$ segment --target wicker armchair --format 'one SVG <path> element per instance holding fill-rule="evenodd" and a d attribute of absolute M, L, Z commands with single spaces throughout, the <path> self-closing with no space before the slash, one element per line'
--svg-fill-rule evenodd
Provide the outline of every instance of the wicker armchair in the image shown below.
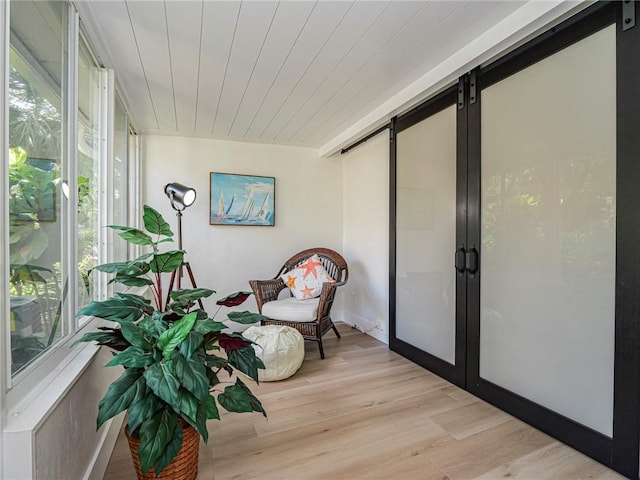
<path fill-rule="evenodd" d="M 263 321 L 262 325 L 284 325 L 294 328 L 300 332 L 306 340 L 312 340 L 318 342 L 321 359 L 325 358 L 322 341 L 322 336 L 331 328 L 340 339 L 340 335 L 330 316 L 330 312 L 335 296 L 338 287 L 344 285 L 348 278 L 348 268 L 345 259 L 335 251 L 324 248 L 311 248 L 303 251 L 295 255 L 285 262 L 273 279 L 267 280 L 251 280 L 249 283 L 255 295 L 259 311 L 263 314 L 263 306 L 268 302 L 283 301 L 278 299 L 279 294 L 287 286 L 279 276 L 296 268 L 314 254 L 318 255 L 323 266 L 335 282 L 327 282 L 323 284 L 318 303 L 317 309 L 309 311 L 308 306 L 314 307 L 315 303 L 309 304 L 315 300 L 300 300 L 300 304 L 306 303 L 306 312 L 301 315 L 299 320 L 292 319 L 282 320 L 275 318 L 269 318 Z"/>

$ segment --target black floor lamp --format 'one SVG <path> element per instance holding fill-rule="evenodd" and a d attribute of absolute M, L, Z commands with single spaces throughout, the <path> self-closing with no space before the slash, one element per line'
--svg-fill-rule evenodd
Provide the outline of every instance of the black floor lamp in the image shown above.
<path fill-rule="evenodd" d="M 165 194 L 169 197 L 172 207 L 176 212 L 178 227 L 178 249 L 183 250 L 182 239 L 182 211 L 193 204 L 196 198 L 196 193 L 195 189 L 183 185 L 179 183 L 169 183 L 164 188 Z M 183 261 L 177 270 L 172 273 L 167 295 L 167 304 L 170 300 L 170 295 L 177 277 L 177 289 L 181 289 L 181 279 L 183 275 L 183 268 L 186 268 L 188 274 L 193 288 L 197 288 L 194 276 L 189 263 Z M 199 299 L 198 301 L 200 308 L 204 310 L 203 302 Z"/>

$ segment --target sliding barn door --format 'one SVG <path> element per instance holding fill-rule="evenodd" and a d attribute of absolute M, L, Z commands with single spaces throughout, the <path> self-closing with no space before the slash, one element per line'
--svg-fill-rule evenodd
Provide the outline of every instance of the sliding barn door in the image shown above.
<path fill-rule="evenodd" d="M 633 479 L 638 477 L 640 430 L 640 132 L 640 26 L 634 26 L 636 2 L 599 3 L 494 62 L 464 76 L 458 86 L 392 122 L 391 173 L 392 203 L 390 348 Z"/>
<path fill-rule="evenodd" d="M 611 438 L 613 430 L 616 234 L 616 98 L 615 25 L 611 25 L 538 62 L 487 87 L 480 91 L 481 177 L 481 211 L 480 240 L 482 259 L 480 281 L 479 378 L 527 399 Z"/>
<path fill-rule="evenodd" d="M 457 212 L 458 203 L 466 201 L 460 197 L 466 195 L 466 185 L 459 189 L 460 181 L 466 182 L 465 168 L 458 164 L 457 147 L 458 112 L 455 89 L 451 89 L 395 124 L 395 149 L 394 154 L 395 198 L 394 272 L 393 321 L 390 341 L 391 347 L 453 382 L 464 380 L 464 361 L 460 361 L 460 353 L 457 349 L 457 306 L 465 297 L 464 284 L 459 285 L 456 271 L 452 268 L 453 254 L 452 246 L 456 244 L 460 225 L 464 232 L 465 217 Z"/>

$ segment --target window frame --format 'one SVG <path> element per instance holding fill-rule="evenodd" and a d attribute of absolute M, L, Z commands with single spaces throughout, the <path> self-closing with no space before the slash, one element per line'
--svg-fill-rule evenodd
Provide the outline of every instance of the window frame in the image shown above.
<path fill-rule="evenodd" d="M 69 95 L 73 81 L 73 70 L 76 66 L 73 57 L 73 36 L 77 30 L 77 11 L 69 4 L 65 4 L 65 23 L 63 27 L 66 33 L 63 48 L 64 55 L 61 107 L 62 113 L 61 164 L 62 168 L 60 178 L 69 182 L 70 197 L 67 202 L 62 195 L 61 217 L 62 246 L 61 262 L 63 273 L 61 277 L 63 285 L 75 281 L 72 270 L 67 277 L 66 267 L 70 264 L 69 259 L 70 243 L 75 241 L 69 226 L 75 224 L 75 217 L 69 216 L 72 211 L 70 205 L 74 203 L 74 190 L 78 187 L 69 172 L 74 170 L 74 155 L 67 155 L 69 143 L 75 134 L 74 115 L 69 116 L 73 102 L 74 95 Z M 68 343 L 70 330 L 69 319 L 73 306 L 74 294 L 73 290 L 65 297 L 64 288 L 61 284 L 62 317 L 60 325 L 63 334 L 49 349 L 36 357 L 19 372 L 15 376 L 11 376 L 11 342 L 6 323 L 2 322 L 1 328 L 4 334 L 8 360 L 3 370 L 4 380 L 1 388 L 6 394 L 6 406 L 10 410 L 14 409 L 22 398 L 39 383 L 55 368 L 42 368 L 45 364 L 58 365 L 67 354 L 62 354 L 64 345 Z M 7 40 L 3 53 L 6 57 L 4 68 L 5 74 L 8 80 L 9 64 L 11 17 L 10 2 L 5 2 L 7 6 L 6 13 Z M 6 228 L 5 245 L 8 245 L 9 223 L 8 198 L 5 194 L 2 199 L 5 214 L 2 225 Z M 6 302 L 4 318 L 9 318 L 9 284 L 8 281 L 3 290 L 3 298 Z M 9 105 L 9 93 L 8 82 L 5 82 L 5 92 L 3 107 L 3 115 L 8 115 Z M 8 143 L 9 127 L 8 123 L 2 128 L 5 141 L 3 145 L 3 155 L 8 156 Z M 6 189 L 8 176 L 8 161 L 4 161 L 7 170 L 3 172 L 3 185 Z M 5 255 L 9 255 L 9 247 L 2 250 Z M 4 278 L 8 278 L 8 270 L 5 266 Z M 38 66 L 29 65 L 37 70 Z"/>
<path fill-rule="evenodd" d="M 4 245 L 8 245 L 9 227 L 8 179 L 9 175 L 8 158 L 8 130 L 9 78 L 9 39 L 10 27 L 9 2 L 1 2 L 0 7 L 0 36 L 3 40 L 0 44 L 8 47 L 0 49 L 0 80 L 3 86 L 0 96 L 0 145 L 2 145 L 1 163 L 2 169 L 0 173 L 2 180 L 0 184 L 0 236 Z M 9 318 L 10 314 L 9 301 L 9 248 L 2 248 L 2 259 L 0 266 L 0 306 L 2 313 L 2 318 Z M 7 368 L 0 368 L 0 426 L 5 425 L 7 416 L 6 397 L 8 372 Z M 10 337 L 7 333 L 6 325 L 0 325 L 0 345 L 4 353 L 1 364 L 10 365 L 11 360 Z M 0 448 L 0 463 L 4 465 L 3 454 L 4 448 Z M 0 435 L 0 447 L 2 447 L 2 440 Z"/>
<path fill-rule="evenodd" d="M 75 143 L 70 144 L 70 151 L 75 157 L 76 171 L 73 176 L 77 183 L 79 160 L 78 150 L 79 116 L 80 109 L 79 100 L 79 91 L 80 51 L 84 49 L 98 74 L 98 118 L 97 133 L 98 181 L 95 201 L 97 205 L 96 228 L 96 246 L 98 253 L 98 263 L 104 263 L 108 257 L 104 230 L 101 226 L 107 225 L 106 219 L 108 204 L 105 200 L 106 196 L 108 181 L 110 147 L 109 124 L 110 97 L 109 92 L 110 85 L 106 79 L 108 72 L 100 66 L 82 29 L 78 23 L 76 58 L 77 67 L 75 71 L 76 78 L 75 89 L 76 106 L 75 110 L 76 134 Z M 106 280 L 101 276 L 95 276 L 94 284 L 93 300 L 103 299 L 106 288 Z M 78 265 L 81 259 L 79 254 L 77 241 L 78 235 L 73 235 L 76 239 L 76 245 L 72 252 L 74 256 L 74 273 L 76 277 L 74 285 L 78 285 Z M 90 320 L 86 317 L 76 317 L 74 312 L 73 327 L 75 331 L 82 329 Z M 80 307 L 76 291 L 76 297 L 73 307 L 75 313 Z M 78 232 L 78 223 L 76 218 L 74 231 Z M 77 215 L 77 205 L 73 212 Z"/>

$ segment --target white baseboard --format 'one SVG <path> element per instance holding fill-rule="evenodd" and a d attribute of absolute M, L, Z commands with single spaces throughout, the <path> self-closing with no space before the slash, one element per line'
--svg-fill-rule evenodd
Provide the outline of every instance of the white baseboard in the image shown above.
<path fill-rule="evenodd" d="M 363 332 L 375 338 L 383 343 L 388 345 L 389 342 L 388 337 L 388 333 L 381 330 L 377 328 L 373 328 L 373 329 Z"/>
<path fill-rule="evenodd" d="M 354 328 L 388 345 L 388 333 L 382 330 L 375 326 L 372 322 L 361 319 L 357 323 L 353 323 L 348 321 L 343 321 L 344 324 L 349 325 Z"/>

